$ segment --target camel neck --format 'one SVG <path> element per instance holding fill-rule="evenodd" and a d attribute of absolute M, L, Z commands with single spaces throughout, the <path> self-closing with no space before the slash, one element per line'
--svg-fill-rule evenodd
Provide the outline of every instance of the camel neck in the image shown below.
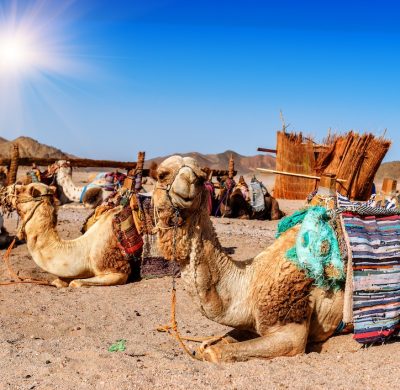
<path fill-rule="evenodd" d="M 60 242 L 61 240 L 56 229 L 57 218 L 56 217 L 56 212 L 53 206 L 46 203 L 42 203 L 27 222 L 25 226 L 25 232 L 28 246 L 28 250 L 37 246 L 43 246 L 44 243 L 51 242 Z"/>
<path fill-rule="evenodd" d="M 73 183 L 72 176 L 72 175 L 68 173 L 61 170 L 60 169 L 57 173 L 57 183 L 62 189 L 66 197 L 71 201 L 76 202 L 80 202 L 81 195 L 83 190 L 83 187 L 77 186 Z"/>
<path fill-rule="evenodd" d="M 236 289 L 238 285 L 242 287 L 250 279 L 248 263 L 236 262 L 224 252 L 208 214 L 204 213 L 197 216 L 192 217 L 186 225 L 178 229 L 176 240 L 177 244 L 176 251 L 178 260 L 181 266 L 182 276 L 188 291 L 204 315 L 210 319 L 227 325 L 234 326 L 239 317 L 232 314 L 232 305 L 236 306 L 231 297 L 237 295 Z M 238 299 L 247 299 L 244 295 Z M 173 242 L 173 237 L 169 237 L 170 242 Z M 240 291 L 249 291 L 247 288 Z"/>
<path fill-rule="evenodd" d="M 50 273 L 59 274 L 60 264 L 63 266 L 67 263 L 69 259 L 74 258 L 80 254 L 76 252 L 76 246 L 72 243 L 76 240 L 65 241 L 60 238 L 56 228 L 56 212 L 53 205 L 43 202 L 38 208 L 26 224 L 25 231 L 28 249 L 35 263 L 44 270 Z M 59 276 L 69 276 L 63 274 Z"/>

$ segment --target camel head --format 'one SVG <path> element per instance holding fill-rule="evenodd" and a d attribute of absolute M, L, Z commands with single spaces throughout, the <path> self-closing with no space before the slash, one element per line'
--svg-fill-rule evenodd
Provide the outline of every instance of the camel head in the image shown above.
<path fill-rule="evenodd" d="M 7 195 L 6 200 L 19 215 L 23 220 L 27 213 L 28 215 L 38 202 L 48 203 L 46 204 L 54 205 L 54 200 L 55 188 L 46 185 L 42 183 L 32 183 L 27 185 L 15 185 L 7 187 Z"/>
<path fill-rule="evenodd" d="M 65 174 L 66 175 L 72 175 L 72 168 L 69 161 L 65 160 L 59 160 L 55 162 L 55 163 L 48 167 L 48 172 L 53 175 L 54 174 L 58 172 L 61 172 Z"/>
<path fill-rule="evenodd" d="M 172 156 L 161 163 L 157 170 L 157 181 L 153 196 L 154 205 L 159 215 L 161 220 L 169 226 L 171 226 L 171 222 L 174 215 L 179 214 L 179 217 L 183 220 L 202 209 L 207 210 L 206 201 L 207 203 L 207 194 L 204 185 L 206 178 L 206 173 L 202 170 L 194 159 L 190 157 Z"/>

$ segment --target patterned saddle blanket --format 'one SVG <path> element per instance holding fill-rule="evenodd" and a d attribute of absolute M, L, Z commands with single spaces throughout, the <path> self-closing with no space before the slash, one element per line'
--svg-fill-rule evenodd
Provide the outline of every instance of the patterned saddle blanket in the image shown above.
<path fill-rule="evenodd" d="M 366 203 L 353 203 L 339 196 L 337 205 L 344 210 L 342 214 L 343 224 L 346 234 L 349 248 L 349 258 L 352 268 L 353 310 L 354 338 L 361 343 L 383 342 L 399 334 L 400 328 L 400 213 L 398 209 L 373 207 L 370 202 Z"/>

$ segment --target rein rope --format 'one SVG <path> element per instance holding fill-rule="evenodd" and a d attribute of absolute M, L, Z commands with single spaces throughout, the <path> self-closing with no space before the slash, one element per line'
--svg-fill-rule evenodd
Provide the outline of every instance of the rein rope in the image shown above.
<path fill-rule="evenodd" d="M 174 211 L 173 226 L 162 228 L 158 226 L 156 227 L 161 230 L 173 229 L 172 252 L 172 260 L 174 264 L 172 279 L 171 296 L 171 317 L 170 324 L 162 325 L 157 328 L 157 331 L 167 333 L 172 337 L 176 339 L 183 351 L 193 359 L 202 361 L 201 356 L 196 355 L 195 351 L 191 351 L 184 341 L 200 342 L 224 340 L 224 336 L 199 337 L 200 338 L 192 337 L 185 337 L 180 334 L 176 317 L 176 303 L 177 299 L 176 278 L 177 265 L 176 256 L 176 248 L 177 244 L 176 239 L 178 226 L 180 228 L 179 220 L 181 216 L 179 208 L 174 206 L 169 192 L 181 168 L 189 166 L 183 164 L 174 174 L 173 179 L 170 184 L 162 187 L 158 186 L 158 188 L 166 191 L 169 200 L 172 206 Z M 154 207 L 156 216 L 159 217 L 158 213 L 158 209 Z"/>
<path fill-rule="evenodd" d="M 199 360 L 195 355 L 194 351 L 190 351 L 188 347 L 185 344 L 183 340 L 188 340 L 190 339 L 181 336 L 178 329 L 178 325 L 176 319 L 176 263 L 176 236 L 178 225 L 179 212 L 178 208 L 175 212 L 173 230 L 174 228 L 173 241 L 173 255 L 172 261 L 174 261 L 174 266 L 172 278 L 171 299 L 171 321 L 169 325 L 158 326 L 157 330 L 161 332 L 165 332 L 176 339 L 181 347 L 187 355 L 194 359 Z"/>

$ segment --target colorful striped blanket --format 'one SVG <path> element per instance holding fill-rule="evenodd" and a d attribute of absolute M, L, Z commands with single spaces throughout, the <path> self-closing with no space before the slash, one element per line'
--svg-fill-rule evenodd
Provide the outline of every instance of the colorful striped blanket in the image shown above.
<path fill-rule="evenodd" d="M 400 215 L 395 211 L 377 208 L 373 208 L 366 204 L 353 206 L 341 204 L 339 198 L 339 207 L 343 205 L 345 210 L 342 214 L 343 221 L 351 252 L 353 271 L 353 306 L 354 338 L 361 343 L 383 342 L 392 337 L 399 334 L 400 328 Z"/>
<path fill-rule="evenodd" d="M 118 245 L 122 253 L 128 258 L 131 256 L 138 255 L 139 250 L 143 247 L 143 240 L 141 236 L 137 230 L 133 219 L 131 206 L 127 205 L 120 212 L 114 216 L 113 221 L 113 229 L 118 241 Z"/>

